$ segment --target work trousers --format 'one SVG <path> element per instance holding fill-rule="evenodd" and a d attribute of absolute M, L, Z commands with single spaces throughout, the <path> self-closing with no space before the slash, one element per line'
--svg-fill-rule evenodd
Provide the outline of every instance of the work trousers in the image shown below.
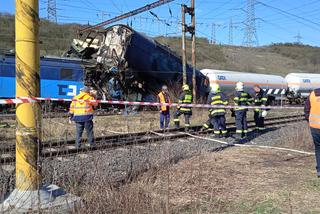
<path fill-rule="evenodd" d="M 223 115 L 213 115 L 215 116 L 209 115 L 208 121 L 206 123 L 207 127 L 213 126 L 214 128 L 214 133 L 217 134 L 226 134 L 227 132 L 226 125 L 226 121 L 224 113 Z"/>
<path fill-rule="evenodd" d="M 84 129 L 86 130 L 88 141 L 89 145 L 93 145 L 94 143 L 93 123 L 93 121 L 92 120 L 88 120 L 90 121 L 80 122 L 76 122 L 76 148 L 80 148 L 81 144 L 81 139 Z"/>
<path fill-rule="evenodd" d="M 168 128 L 169 127 L 170 119 L 170 111 L 161 111 L 160 114 L 160 129 Z"/>
<path fill-rule="evenodd" d="M 180 122 L 179 117 L 183 114 L 184 114 L 185 122 L 185 126 L 186 128 L 190 127 L 190 118 L 192 114 L 192 113 L 190 110 L 189 112 L 177 110 L 174 115 L 174 118 L 175 128 L 180 128 Z"/>
<path fill-rule="evenodd" d="M 319 174 L 320 172 L 320 129 L 312 128 L 310 128 L 311 132 L 311 133 L 315 147 L 316 166 L 316 169 Z"/>
<path fill-rule="evenodd" d="M 247 110 L 237 110 L 235 111 L 236 123 L 236 133 L 239 134 L 247 134 L 248 130 L 247 125 Z"/>
<path fill-rule="evenodd" d="M 254 114 L 254 119 L 257 131 L 258 130 L 263 130 L 264 128 L 264 117 L 261 116 L 261 111 L 259 112 L 260 111 L 255 111 Z"/>

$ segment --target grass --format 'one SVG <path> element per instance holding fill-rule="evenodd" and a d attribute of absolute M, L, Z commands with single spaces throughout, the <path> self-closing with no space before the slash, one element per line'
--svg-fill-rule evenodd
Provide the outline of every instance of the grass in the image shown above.
<path fill-rule="evenodd" d="M 208 154 L 182 161 L 168 170 L 163 170 L 155 175 L 151 172 L 144 175 L 138 182 L 148 190 L 149 189 L 160 198 L 166 187 L 158 180 L 164 180 L 167 173 L 170 173 L 170 187 L 171 205 L 174 213 L 204 213 L 299 213 L 311 210 L 320 212 L 319 207 L 311 202 L 312 198 L 320 196 L 317 188 L 305 189 L 302 185 L 310 182 L 315 174 L 311 174 L 308 169 L 313 166 L 313 158 L 301 158 L 286 164 L 286 158 L 284 154 L 271 151 L 267 151 L 258 149 L 232 149 L 219 154 Z M 280 162 L 269 168 L 263 165 L 270 161 Z M 158 179 L 150 183 L 147 178 L 152 175 Z M 201 168 L 199 165 L 199 159 L 201 162 Z M 197 176 L 199 172 L 202 176 Z"/>
<path fill-rule="evenodd" d="M 64 173 L 56 175 L 54 169 L 46 170 L 45 177 L 47 181 L 52 181 L 62 187 L 68 192 L 81 196 L 84 206 L 77 212 L 82 213 L 258 213 L 320 213 L 319 207 L 313 200 L 320 197 L 319 189 L 320 183 L 315 177 L 314 166 L 314 157 L 271 150 L 247 148 L 232 148 L 219 153 L 205 153 L 177 162 L 158 165 L 139 175 L 121 183 L 115 183 L 110 180 L 110 175 L 105 173 L 104 164 L 110 160 L 102 153 L 96 155 L 92 161 L 94 168 L 87 169 L 87 158 L 73 164 L 78 165 Z M 153 113 L 143 113 L 142 118 L 136 117 L 126 117 L 127 121 L 121 121 L 122 115 L 98 118 L 101 129 L 120 128 L 124 131 L 140 128 L 149 128 L 152 123 L 156 128 L 158 115 Z M 280 147 L 298 148 L 302 150 L 312 150 L 311 140 L 308 136 L 307 127 L 303 125 L 298 125 L 296 132 L 284 132 L 277 141 Z M 64 125 L 64 122 L 57 119 L 50 119 L 61 122 L 61 128 L 52 122 L 50 131 L 74 130 L 73 125 Z M 84 179 L 87 174 L 92 174 L 92 180 Z M 132 124 L 121 128 L 121 122 Z M 304 144 L 298 143 L 302 138 L 306 139 Z M 117 163 L 117 156 L 110 159 Z M 1 188 L 7 188 L 4 182 Z M 206 113 L 196 112 L 200 115 Z M 146 125 L 145 121 L 151 122 Z M 56 165 L 52 167 L 62 167 Z M 76 169 L 81 166 L 81 170 Z M 107 166 L 112 167 L 111 163 Z"/>
<path fill-rule="evenodd" d="M 250 213 L 261 214 L 278 214 L 283 213 L 279 208 L 274 205 L 274 201 L 272 200 L 268 200 L 260 202 L 257 204 L 252 204 L 249 202 L 241 202 L 234 207 L 232 208 L 233 210 L 229 212 L 231 213 L 244 214 L 250 212 Z"/>
<path fill-rule="evenodd" d="M 94 119 L 94 132 L 96 137 L 100 136 L 111 135 L 122 133 L 136 132 L 140 131 L 157 130 L 159 129 L 159 113 L 156 111 L 151 111 L 149 112 L 141 112 L 137 115 L 132 115 L 126 116 L 122 114 L 118 115 L 104 116 L 96 116 Z M 74 123 L 70 124 L 68 122 L 68 118 L 45 118 L 42 122 L 42 140 L 44 141 L 56 139 L 59 140 L 70 140 L 75 138 L 75 127 Z M 15 120 L 3 120 L 0 124 L 6 125 L 4 127 L 0 126 L 0 140 L 8 142 L 6 143 L 14 143 L 15 135 Z M 207 109 L 194 108 L 193 110 L 193 114 L 191 118 L 191 125 L 202 125 L 208 120 L 208 113 Z M 304 142 L 304 139 L 310 139 L 309 132 L 306 125 L 304 134 L 294 133 L 293 137 L 292 135 L 287 136 L 287 142 L 291 142 L 295 139 L 300 139 L 299 142 Z M 279 111 L 269 111 L 268 117 L 273 117 L 282 116 L 289 113 L 285 110 Z M 170 127 L 173 128 L 174 126 L 173 120 L 175 109 L 174 107 L 171 111 L 171 120 Z M 231 113 L 227 110 L 227 122 L 234 122 L 234 118 L 231 118 Z M 253 120 L 253 111 L 248 111 L 248 120 Z M 184 116 L 180 116 L 181 127 L 184 127 Z M 299 114 L 299 111 L 291 111 L 290 114 Z"/>

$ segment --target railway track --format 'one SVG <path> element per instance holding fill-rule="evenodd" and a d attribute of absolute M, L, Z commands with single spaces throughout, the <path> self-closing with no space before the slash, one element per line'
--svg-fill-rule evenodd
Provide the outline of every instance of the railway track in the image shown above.
<path fill-rule="evenodd" d="M 52 112 L 50 113 L 46 113 L 42 115 L 42 118 L 67 118 L 68 116 L 68 112 Z M 100 111 L 96 111 L 94 116 L 109 116 L 118 115 L 122 113 L 120 112 L 110 112 Z M 0 118 L 3 120 L 5 119 L 10 120 L 14 120 L 16 118 L 15 113 L 11 113 L 5 114 L 1 113 L 3 114 L 0 114 Z"/>
<path fill-rule="evenodd" d="M 182 128 L 180 129 L 170 129 L 165 131 L 161 130 L 153 131 L 130 133 L 108 136 L 104 136 L 95 138 L 95 145 L 91 147 L 84 146 L 79 149 L 75 148 L 74 143 L 75 145 L 75 140 L 61 141 L 50 141 L 42 143 L 42 149 L 41 156 L 42 158 L 49 157 L 56 157 L 67 156 L 79 153 L 85 153 L 91 151 L 114 149 L 120 147 L 132 145 L 139 145 L 152 142 L 157 142 L 165 140 L 172 140 L 174 139 L 190 137 Z M 304 119 L 304 115 L 295 115 L 293 116 L 287 116 L 271 118 L 266 118 L 265 126 L 270 127 L 290 123 L 300 121 Z M 9 164 L 15 162 L 15 146 L 4 146 L 0 147 L 0 162 L 3 164 Z M 194 126 L 190 128 L 190 133 L 198 135 L 212 133 L 212 130 L 208 130 L 200 131 L 201 126 Z M 234 133 L 235 129 L 234 123 L 228 123 L 227 128 L 229 133 Z M 248 121 L 248 127 L 253 129 L 254 125 L 253 121 Z"/>
<path fill-rule="evenodd" d="M 44 118 L 67 118 L 68 116 L 68 112 L 64 112 L 58 111 L 57 112 L 43 113 L 42 116 Z M 124 113 L 121 111 L 113 112 L 109 111 L 109 112 L 102 110 L 96 110 L 95 112 L 95 116 L 112 116 L 122 114 Z M 0 119 L 5 120 L 5 119 L 10 120 L 15 120 L 15 113 L 0 113 Z M 292 107 L 303 107 L 300 105 L 289 105 Z M 153 112 L 155 111 L 149 110 L 145 110 L 142 112 Z"/>

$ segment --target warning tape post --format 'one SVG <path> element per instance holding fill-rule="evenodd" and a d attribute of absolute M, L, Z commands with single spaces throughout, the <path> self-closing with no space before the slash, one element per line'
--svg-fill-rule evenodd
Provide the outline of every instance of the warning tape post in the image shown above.
<path fill-rule="evenodd" d="M 190 104 L 170 103 L 148 102 L 123 101 L 105 100 L 89 100 L 85 102 L 88 102 L 102 104 L 125 105 L 130 105 L 153 106 L 158 106 L 181 107 L 204 108 L 215 108 L 232 109 L 242 107 L 240 108 L 253 109 L 303 109 L 303 107 L 291 106 L 248 106 L 226 105 L 228 106 L 220 105 L 198 104 Z M 16 97 L 18 98 L 10 99 L 0 99 L 0 105 L 14 104 L 29 103 L 39 102 L 46 101 L 69 102 L 76 101 L 81 101 L 83 102 L 85 100 L 67 99 L 51 98 L 29 97 Z"/>

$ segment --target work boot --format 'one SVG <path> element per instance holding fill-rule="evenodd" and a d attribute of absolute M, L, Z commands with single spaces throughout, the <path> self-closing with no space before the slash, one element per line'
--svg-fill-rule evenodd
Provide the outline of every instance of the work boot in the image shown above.
<path fill-rule="evenodd" d="M 320 178 L 320 171 L 317 172 L 317 177 Z"/>

